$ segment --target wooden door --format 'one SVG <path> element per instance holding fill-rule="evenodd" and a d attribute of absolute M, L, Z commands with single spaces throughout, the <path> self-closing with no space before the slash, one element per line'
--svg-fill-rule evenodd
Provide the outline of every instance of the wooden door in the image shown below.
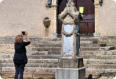
<path fill-rule="evenodd" d="M 57 15 L 59 15 L 63 11 L 66 6 L 67 0 L 58 0 L 58 11 L 57 11 Z M 58 34 L 58 36 L 61 36 L 61 30 L 62 30 L 62 22 L 59 19 L 57 19 L 57 34 Z M 58 18 L 58 17 L 57 17 Z"/>
<path fill-rule="evenodd" d="M 84 7 L 84 16 L 82 22 L 81 20 L 79 27 L 80 25 L 80 33 L 86 35 L 92 35 L 95 31 L 95 20 L 94 16 L 95 18 L 94 5 L 94 0 L 73 0 L 78 11 L 79 9 L 79 7 L 82 6 Z M 58 0 L 58 13 L 56 14 L 60 14 L 64 9 L 68 0 Z M 60 36 L 61 32 L 62 24 L 60 20 L 58 20 L 57 31 L 57 32 Z"/>

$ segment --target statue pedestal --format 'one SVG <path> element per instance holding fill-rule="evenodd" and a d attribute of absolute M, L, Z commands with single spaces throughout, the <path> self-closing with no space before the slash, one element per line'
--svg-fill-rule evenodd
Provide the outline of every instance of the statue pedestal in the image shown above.
<path fill-rule="evenodd" d="M 65 56 L 67 57 L 62 57 L 60 60 L 60 65 L 59 63 L 60 68 L 56 70 L 56 79 L 85 79 L 85 68 L 83 64 L 83 58 L 81 57 L 74 57 L 76 58 L 69 57 Z"/>
<path fill-rule="evenodd" d="M 54 79 L 85 79 L 85 67 L 81 67 L 83 68 L 61 68 L 56 70 L 56 78 Z"/>
<path fill-rule="evenodd" d="M 60 62 L 59 67 L 62 68 L 79 68 L 84 67 L 83 60 L 83 58 L 81 57 L 75 57 L 75 58 L 68 56 L 70 57 L 67 56 L 65 57 L 60 58 Z"/>

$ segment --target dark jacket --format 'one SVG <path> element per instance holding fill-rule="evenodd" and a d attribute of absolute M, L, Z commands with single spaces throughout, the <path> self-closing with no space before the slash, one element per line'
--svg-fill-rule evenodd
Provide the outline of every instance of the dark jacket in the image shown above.
<path fill-rule="evenodd" d="M 15 46 L 15 52 L 13 60 L 15 64 L 26 64 L 28 61 L 26 53 L 26 48 L 24 47 L 30 44 L 30 42 L 23 42 L 21 43 L 15 43 L 14 48 Z"/>

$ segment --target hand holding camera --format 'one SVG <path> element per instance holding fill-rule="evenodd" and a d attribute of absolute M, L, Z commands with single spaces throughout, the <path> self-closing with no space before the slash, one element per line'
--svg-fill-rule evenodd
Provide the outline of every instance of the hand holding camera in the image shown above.
<path fill-rule="evenodd" d="M 22 31 L 22 35 L 26 35 L 27 37 L 28 33 L 26 31 Z"/>
<path fill-rule="evenodd" d="M 26 31 L 22 31 L 22 35 L 25 35 L 27 39 L 27 41 L 30 41 L 29 36 L 28 38 L 28 33 Z"/>

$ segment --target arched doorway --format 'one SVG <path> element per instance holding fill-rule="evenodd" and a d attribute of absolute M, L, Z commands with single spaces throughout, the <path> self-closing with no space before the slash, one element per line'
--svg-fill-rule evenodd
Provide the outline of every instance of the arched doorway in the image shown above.
<path fill-rule="evenodd" d="M 94 4 L 94 0 L 73 0 L 78 11 L 79 9 L 79 7 L 82 6 L 84 7 L 84 15 L 83 19 L 80 23 L 80 33 L 83 35 L 92 35 L 95 31 L 95 15 L 94 8 L 95 10 Z M 58 8 L 57 15 L 59 15 L 64 9 L 68 0 L 58 0 Z M 62 23 L 61 22 L 58 18 L 57 23 L 58 21 L 57 26 L 57 32 L 60 37 L 61 33 Z"/>

